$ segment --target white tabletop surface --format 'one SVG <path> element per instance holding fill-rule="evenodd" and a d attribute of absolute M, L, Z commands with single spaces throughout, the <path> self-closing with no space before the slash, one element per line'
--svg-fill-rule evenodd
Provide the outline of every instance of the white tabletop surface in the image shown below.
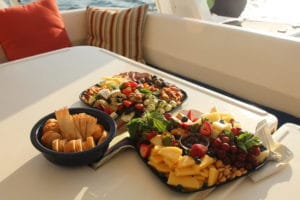
<path fill-rule="evenodd" d="M 187 194 L 179 194 L 168 189 L 143 163 L 132 149 L 121 153 L 97 170 L 86 166 L 73 168 L 68 168 L 55 165 L 49 162 L 32 146 L 29 137 L 32 126 L 43 116 L 63 106 L 73 107 L 78 106 L 84 106 L 79 100 L 79 95 L 83 90 L 100 81 L 102 77 L 110 76 L 127 71 L 145 71 L 156 74 L 170 82 L 174 83 L 187 92 L 188 98 L 182 107 L 197 109 L 207 113 L 214 105 L 220 111 L 232 113 L 242 124 L 244 128 L 250 131 L 254 131 L 257 123 L 263 119 L 267 119 L 270 127 L 276 127 L 277 121 L 275 117 L 258 108 L 237 101 L 141 64 L 120 57 L 98 48 L 83 46 L 64 49 L 0 65 L 0 85 L 2 96 L 0 100 L 0 133 L 1 137 L 0 156 L 1 161 L 0 170 L 0 199 L 125 199 L 172 199 L 199 199 L 202 193 Z M 292 192 L 292 183 L 300 183 L 300 178 L 296 179 L 299 168 L 299 162 L 296 156 L 288 169 L 271 179 L 267 179 L 254 185 L 248 179 L 244 180 L 238 188 L 231 191 L 239 181 L 214 190 L 207 198 L 212 199 L 217 199 L 225 196 L 231 199 L 240 199 L 242 194 L 244 199 L 277 199 L 276 187 Z M 300 140 L 299 127 L 294 129 L 283 142 L 291 142 L 291 149 L 297 149 L 295 139 Z"/>

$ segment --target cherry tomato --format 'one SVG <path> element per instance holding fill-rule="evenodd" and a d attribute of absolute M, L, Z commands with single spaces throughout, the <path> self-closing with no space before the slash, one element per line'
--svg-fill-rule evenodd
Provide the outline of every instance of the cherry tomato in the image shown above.
<path fill-rule="evenodd" d="M 119 111 L 124 109 L 124 105 L 119 105 L 117 109 L 118 111 L 119 109 Z"/>
<path fill-rule="evenodd" d="M 138 84 L 137 83 L 133 81 L 130 81 L 128 82 L 130 87 L 135 88 L 136 88 Z"/>
<path fill-rule="evenodd" d="M 104 111 L 105 112 L 109 114 L 110 114 L 114 111 L 113 110 L 109 108 L 105 108 Z"/>
<path fill-rule="evenodd" d="M 132 89 L 129 87 L 127 87 L 123 89 L 122 88 L 121 92 L 126 95 L 130 95 L 128 94 L 132 93 Z"/>
<path fill-rule="evenodd" d="M 143 110 L 144 109 L 144 105 L 141 103 L 137 103 L 136 105 L 135 103 L 135 108 L 138 110 Z"/>
<path fill-rule="evenodd" d="M 183 122 L 181 123 L 180 124 L 181 128 L 185 129 L 189 129 L 193 124 L 189 122 Z"/>
<path fill-rule="evenodd" d="M 124 106 L 126 107 L 130 107 L 132 104 L 132 102 L 128 100 L 124 100 L 123 103 Z"/>

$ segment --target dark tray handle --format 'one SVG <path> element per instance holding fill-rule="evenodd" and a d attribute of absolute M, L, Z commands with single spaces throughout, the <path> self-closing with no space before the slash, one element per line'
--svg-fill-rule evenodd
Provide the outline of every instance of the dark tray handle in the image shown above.
<path fill-rule="evenodd" d="M 91 164 L 91 167 L 94 169 L 96 169 L 102 166 L 103 165 L 117 154 L 123 150 L 130 149 L 135 149 L 135 148 L 131 141 L 129 137 L 127 137 L 121 140 L 117 143 L 108 149 L 100 160 L 96 162 Z"/>

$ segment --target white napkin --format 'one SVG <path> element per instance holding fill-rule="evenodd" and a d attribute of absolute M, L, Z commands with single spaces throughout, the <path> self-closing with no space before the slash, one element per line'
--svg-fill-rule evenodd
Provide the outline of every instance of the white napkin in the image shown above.
<path fill-rule="evenodd" d="M 273 139 L 271 133 L 268 129 L 267 125 L 266 120 L 262 120 L 257 126 L 256 130 L 256 134 L 262 141 L 263 145 L 267 147 L 269 152 L 269 155 L 266 162 L 268 162 L 263 167 L 256 172 L 253 173 L 249 175 L 252 181 L 257 182 L 274 174 L 278 172 L 284 168 L 288 165 L 290 160 L 293 158 L 293 154 L 286 146 L 281 144 Z M 276 132 L 273 134 L 276 135 Z"/>

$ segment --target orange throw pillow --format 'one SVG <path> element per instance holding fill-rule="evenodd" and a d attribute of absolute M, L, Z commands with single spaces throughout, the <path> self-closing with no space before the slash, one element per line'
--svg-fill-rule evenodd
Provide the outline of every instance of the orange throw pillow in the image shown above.
<path fill-rule="evenodd" d="M 55 0 L 40 0 L 23 6 L 9 7 L 11 8 L 0 9 L 0 43 L 8 60 L 14 60 L 50 51 L 66 47 L 70 47 L 71 43 L 68 37 L 63 21 L 61 17 Z"/>
<path fill-rule="evenodd" d="M 148 6 L 147 4 L 144 5 L 127 9 L 104 9 L 93 7 L 87 7 L 88 40 L 87 41 L 88 45 L 104 48 L 116 53 L 137 61 L 144 63 L 142 47 L 142 40 L 143 30 L 147 12 Z"/>

